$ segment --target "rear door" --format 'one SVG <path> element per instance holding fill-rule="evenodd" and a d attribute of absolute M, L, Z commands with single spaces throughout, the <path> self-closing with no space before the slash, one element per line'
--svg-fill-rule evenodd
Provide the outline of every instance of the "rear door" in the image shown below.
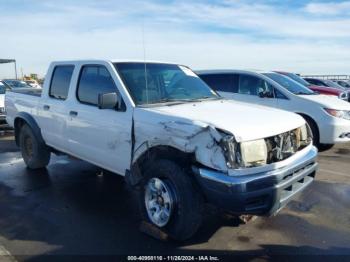
<path fill-rule="evenodd" d="M 82 65 L 79 71 L 75 92 L 72 92 L 72 101 L 69 112 L 69 118 L 67 122 L 67 135 L 71 153 L 85 160 L 93 163 L 106 169 L 120 174 L 124 174 L 125 170 L 129 168 L 131 159 L 131 137 L 132 115 L 132 108 L 127 108 L 121 97 L 119 108 L 113 109 L 104 109 L 102 110 L 98 108 L 98 94 L 117 92 L 120 95 L 117 84 L 117 79 L 113 78 L 113 68 L 108 65 L 96 64 L 90 65 Z"/>
<path fill-rule="evenodd" d="M 52 76 L 49 83 L 46 87 L 47 92 L 42 94 L 42 99 L 43 103 L 40 103 L 38 112 L 40 113 L 38 118 L 41 128 L 41 132 L 46 143 L 62 151 L 66 152 L 68 149 L 68 143 L 66 137 L 66 124 L 68 112 L 68 103 L 67 99 L 73 73 L 74 69 L 74 65 L 56 65 L 53 69 L 52 73 L 47 73 Z"/>

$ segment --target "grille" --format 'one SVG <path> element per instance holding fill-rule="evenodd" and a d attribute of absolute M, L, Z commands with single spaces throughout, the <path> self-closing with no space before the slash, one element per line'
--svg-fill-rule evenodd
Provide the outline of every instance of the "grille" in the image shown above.
<path fill-rule="evenodd" d="M 288 158 L 304 148 L 312 142 L 311 137 L 309 134 L 306 140 L 302 140 L 300 127 L 297 129 L 283 133 L 279 135 L 271 137 L 265 139 L 267 145 L 268 151 L 268 157 L 267 162 L 268 164 L 281 161 Z"/>

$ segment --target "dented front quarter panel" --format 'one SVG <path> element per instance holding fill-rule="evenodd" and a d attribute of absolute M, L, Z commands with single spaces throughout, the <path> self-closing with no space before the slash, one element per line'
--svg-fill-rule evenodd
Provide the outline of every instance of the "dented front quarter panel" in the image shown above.
<path fill-rule="evenodd" d="M 175 148 L 183 152 L 194 154 L 197 161 L 206 166 L 224 172 L 228 171 L 224 155 L 219 143 L 223 135 L 212 125 L 199 121 L 191 120 L 154 111 L 147 108 L 135 108 L 134 115 L 134 146 L 133 163 L 135 163 L 140 156 L 150 148 L 158 146 L 167 146 Z"/>

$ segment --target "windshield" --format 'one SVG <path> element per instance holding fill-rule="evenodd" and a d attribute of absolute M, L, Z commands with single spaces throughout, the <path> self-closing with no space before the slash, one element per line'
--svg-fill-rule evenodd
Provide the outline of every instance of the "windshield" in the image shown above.
<path fill-rule="evenodd" d="M 342 86 L 330 80 L 322 80 L 330 87 L 331 87 L 344 90 L 347 89 Z"/>
<path fill-rule="evenodd" d="M 24 82 L 25 81 L 13 80 L 3 80 L 6 84 L 12 88 L 32 88 Z"/>
<path fill-rule="evenodd" d="M 5 94 L 6 90 L 6 89 L 3 83 L 0 82 L 0 94 Z"/>
<path fill-rule="evenodd" d="M 301 95 L 310 95 L 315 94 L 313 91 L 295 81 L 283 75 L 281 75 L 277 73 L 265 73 L 263 74 L 279 84 L 290 92 L 294 94 Z"/>
<path fill-rule="evenodd" d="M 307 82 L 307 81 L 295 74 L 291 73 L 287 73 L 286 75 L 293 80 L 299 83 L 299 84 L 303 84 L 302 85 L 307 87 L 311 85 L 311 84 Z"/>
<path fill-rule="evenodd" d="M 184 102 L 207 99 L 216 99 L 221 98 L 195 74 L 188 68 L 183 66 L 172 64 L 148 63 L 114 63 L 116 68 L 134 100 L 135 104 L 139 105 L 143 105 L 161 103 Z"/>
<path fill-rule="evenodd" d="M 337 83 L 342 86 L 346 88 L 350 88 L 350 84 L 344 81 L 338 81 Z"/>

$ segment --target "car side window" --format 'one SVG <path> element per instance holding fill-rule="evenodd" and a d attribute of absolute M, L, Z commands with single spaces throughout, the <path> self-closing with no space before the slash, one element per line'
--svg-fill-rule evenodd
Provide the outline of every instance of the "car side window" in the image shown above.
<path fill-rule="evenodd" d="M 207 75 L 201 75 L 202 80 L 206 82 L 210 87 L 216 91 L 221 92 L 230 92 L 237 93 L 238 81 L 238 77 L 237 75 L 229 74 L 209 74 Z"/>
<path fill-rule="evenodd" d="M 6 90 L 5 86 L 4 85 L 0 83 L 0 94 L 5 94 Z"/>
<path fill-rule="evenodd" d="M 49 96 L 56 99 L 64 100 L 67 98 L 70 84 L 72 75 L 74 70 L 74 66 L 72 65 L 64 65 L 60 66 L 56 66 L 53 72 L 49 90 Z"/>
<path fill-rule="evenodd" d="M 239 84 L 238 93 L 241 94 L 259 96 L 260 93 L 271 94 L 272 97 L 273 95 L 273 86 L 264 80 L 254 76 L 246 75 L 243 74 L 239 76 Z"/>
<path fill-rule="evenodd" d="M 107 68 L 101 65 L 86 65 L 88 66 L 83 66 L 81 70 L 77 88 L 77 98 L 80 102 L 92 105 L 98 105 L 98 98 L 99 94 L 101 94 L 117 92 L 117 88 L 112 77 L 108 71 Z"/>
<path fill-rule="evenodd" d="M 275 87 L 274 92 L 275 98 L 280 99 L 287 99 L 288 101 L 288 98 L 281 92 L 277 89 Z"/>

